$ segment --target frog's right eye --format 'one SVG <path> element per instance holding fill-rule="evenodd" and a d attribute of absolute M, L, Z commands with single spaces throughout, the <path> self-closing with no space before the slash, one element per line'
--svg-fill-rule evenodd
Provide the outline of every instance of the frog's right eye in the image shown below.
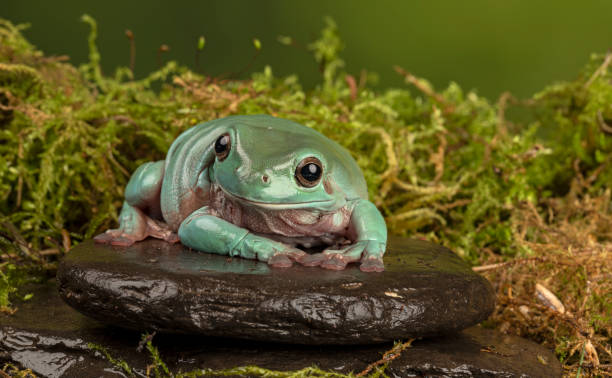
<path fill-rule="evenodd" d="M 230 151 L 231 146 L 231 142 L 229 134 L 225 134 L 221 135 L 216 141 L 214 147 L 216 155 L 219 160 L 220 161 L 224 160 L 228 155 Z"/>

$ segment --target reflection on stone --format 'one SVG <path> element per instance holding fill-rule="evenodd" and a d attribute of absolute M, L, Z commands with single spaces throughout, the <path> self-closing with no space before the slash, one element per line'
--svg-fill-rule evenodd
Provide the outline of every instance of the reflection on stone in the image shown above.
<path fill-rule="evenodd" d="M 136 348 L 141 337 L 140 333 L 108 326 L 85 317 L 63 303 L 57 294 L 57 288 L 53 284 L 26 289 L 34 294 L 32 300 L 20 304 L 17 313 L 11 316 L 0 314 L 0 348 L 2 359 L 31 369 L 40 377 L 121 377 L 126 376 L 117 368 L 112 366 L 102 354 L 87 347 L 89 343 L 105 347 L 113 358 L 120 358 L 127 362 L 137 376 L 145 376 L 147 367 L 152 361 L 147 351 L 138 352 Z M 418 340 L 388 365 L 385 374 L 395 377 L 424 376 L 475 377 L 495 376 L 506 377 L 561 377 L 561 366 L 550 351 L 530 341 L 473 326 L 460 333 L 437 338 Z M 186 372 L 202 368 L 221 369 L 252 365 L 279 371 L 296 370 L 315 365 L 323 369 L 344 373 L 362 371 L 368 364 L 378 360 L 384 351 L 389 350 L 394 344 L 342 346 L 304 346 L 195 336 L 162 334 L 158 333 L 152 341 L 159 349 L 162 358 L 172 372 Z"/>
<path fill-rule="evenodd" d="M 385 271 L 381 273 L 362 273 L 356 264 L 341 271 L 332 271 L 316 267 L 293 266 L 287 269 L 275 269 L 256 261 L 217 255 L 190 250 L 178 244 L 173 245 L 159 240 L 147 240 L 128 247 L 113 247 L 86 242 L 74 248 L 60 265 L 58 272 L 61 296 L 67 303 L 88 316 L 114 325 L 143 331 L 150 330 L 308 344 L 354 344 L 387 342 L 403 338 L 439 335 L 463 329 L 486 319 L 494 307 L 494 295 L 489 283 L 470 269 L 459 257 L 444 247 L 422 241 L 398 238 L 390 240 L 385 258 Z"/>

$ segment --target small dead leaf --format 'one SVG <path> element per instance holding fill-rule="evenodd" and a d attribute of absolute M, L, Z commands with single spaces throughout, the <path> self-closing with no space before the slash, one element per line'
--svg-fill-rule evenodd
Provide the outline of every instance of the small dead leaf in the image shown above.
<path fill-rule="evenodd" d="M 482 352 L 490 353 L 506 357 L 510 356 L 509 354 L 505 354 L 498 351 L 496 349 L 494 346 L 482 346 L 480 350 Z"/>
<path fill-rule="evenodd" d="M 384 293 L 386 296 L 396 298 L 403 298 L 402 296 L 397 293 L 389 291 L 388 291 Z"/>
<path fill-rule="evenodd" d="M 355 289 L 359 288 L 364 285 L 363 284 L 362 282 L 353 282 L 349 283 L 345 283 L 340 285 L 342 288 L 349 289 Z"/>
<path fill-rule="evenodd" d="M 586 355 L 587 360 L 593 363 L 593 365 L 598 366 L 600 363 L 598 356 L 598 354 L 595 348 L 592 344 L 590 340 L 587 340 L 584 345 L 584 347 Z"/>
<path fill-rule="evenodd" d="M 538 283 L 536 286 L 536 296 L 543 304 L 552 309 L 562 314 L 566 313 L 565 312 L 565 308 L 563 304 L 552 292 L 542 285 Z"/>
<path fill-rule="evenodd" d="M 62 239 L 62 245 L 64 249 L 66 252 L 70 250 L 71 248 L 71 239 L 69 233 L 66 229 L 62 229 L 61 231 Z"/>

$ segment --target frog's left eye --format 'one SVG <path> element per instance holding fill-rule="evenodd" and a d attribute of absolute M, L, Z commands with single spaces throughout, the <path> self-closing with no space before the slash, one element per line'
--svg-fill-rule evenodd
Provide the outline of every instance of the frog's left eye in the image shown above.
<path fill-rule="evenodd" d="M 214 147 L 216 155 L 219 160 L 220 161 L 224 160 L 228 155 L 230 151 L 231 143 L 230 137 L 228 133 L 221 135 L 216 141 Z"/>
<path fill-rule="evenodd" d="M 297 180 L 302 186 L 307 187 L 312 187 L 316 186 L 319 182 L 322 176 L 323 169 L 320 160 L 314 157 L 309 157 L 302 160 L 298 165 L 295 172 L 295 176 Z"/>

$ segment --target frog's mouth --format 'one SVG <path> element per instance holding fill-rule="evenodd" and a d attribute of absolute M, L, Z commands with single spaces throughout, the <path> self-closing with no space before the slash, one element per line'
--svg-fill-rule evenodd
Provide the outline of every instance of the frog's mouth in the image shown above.
<path fill-rule="evenodd" d="M 273 210 L 295 209 L 299 209 L 307 207 L 310 208 L 326 209 L 326 210 L 331 208 L 335 202 L 334 199 L 319 201 L 295 202 L 288 202 L 278 203 L 268 202 L 264 202 L 241 196 L 235 194 L 230 192 L 219 185 L 219 187 L 225 195 L 229 197 L 251 205 Z"/>

